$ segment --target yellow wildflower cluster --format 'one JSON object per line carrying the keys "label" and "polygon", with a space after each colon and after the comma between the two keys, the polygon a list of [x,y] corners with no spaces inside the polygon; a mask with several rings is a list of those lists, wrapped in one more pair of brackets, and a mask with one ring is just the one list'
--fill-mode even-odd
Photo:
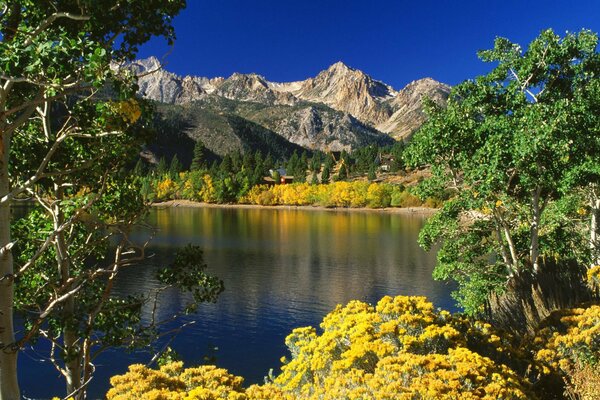
{"label": "yellow wildflower cluster", "polygon": [[293,358],[282,367],[282,373],[273,381],[286,392],[295,394],[299,398],[317,399],[452,398],[527,398],[527,384],[510,368],[476,352],[475,347],[486,349],[501,346],[500,339],[487,324],[469,326],[466,320],[455,318],[448,313],[435,311],[432,304],[423,297],[385,297],[374,307],[358,301],[351,302],[345,307],[339,306],[323,320],[321,326],[323,333],[319,336],[314,328],[298,328],[285,339]]}
{"label": "yellow wildflower cluster", "polygon": [[540,329],[530,345],[534,352],[536,361],[540,363],[541,371],[545,374],[558,374],[565,380],[567,392],[571,393],[571,398],[579,398],[585,400],[597,399],[600,392],[600,305],[593,305],[587,308],[577,308],[558,311],[552,314],[547,320],[544,327]]}
{"label": "yellow wildflower cluster", "polygon": [[418,199],[397,186],[383,183],[372,183],[360,181],[350,182],[341,181],[328,184],[310,185],[306,183],[298,183],[286,185],[279,185],[271,186],[261,185],[253,187],[247,195],[243,198],[242,202],[261,205],[315,205],[329,207],[359,207],[382,208],[391,206],[400,207],[419,206],[423,204]]}
{"label": "yellow wildflower cluster", "polygon": [[193,368],[184,369],[182,362],[173,362],[163,366],[158,370],[154,370],[139,364],[131,365],[127,373],[111,378],[112,387],[105,396],[109,400],[214,400],[222,399],[233,400],[293,400],[294,398],[283,393],[281,389],[272,384],[259,385],[253,385],[246,389],[242,387],[243,378],[229,374],[226,370],[209,365]]}
{"label": "yellow wildflower cluster", "polygon": [[291,354],[291,361],[284,361],[281,374],[270,383],[241,388],[242,379],[215,367],[206,366],[184,370],[181,363],[171,363],[157,371],[138,365],[131,366],[129,372],[111,380],[113,387],[107,395],[108,400],[125,399],[171,399],[308,400],[369,399],[520,399],[531,398],[528,386],[511,368],[486,354],[507,355],[509,359],[515,356],[489,324],[473,323],[445,312],[439,312],[423,297],[399,297],[384,297],[375,307],[359,301],[353,301],[343,307],[339,306],[323,319],[320,335],[314,327],[297,328],[285,339]]}
{"label": "yellow wildflower cluster", "polygon": [[548,325],[539,331],[533,341],[533,345],[537,350],[535,359],[542,363],[544,372],[548,373],[558,370],[568,374],[575,366],[594,365],[600,363],[600,305],[593,305],[587,308],[579,308],[563,310],[552,316]]}
{"label": "yellow wildflower cluster", "polygon": [[597,290],[600,290],[600,265],[597,265],[587,270],[587,282],[590,287]]}
{"label": "yellow wildflower cluster", "polygon": [[218,399],[241,400],[247,399],[242,388],[243,378],[229,374],[226,370],[210,366],[184,369],[182,362],[174,362],[161,367],[159,370],[154,370],[139,364],[131,365],[128,372],[122,375],[111,378],[112,387],[106,395],[108,400],[130,400],[139,399],[150,400],[154,399],[177,400],[203,400]]}

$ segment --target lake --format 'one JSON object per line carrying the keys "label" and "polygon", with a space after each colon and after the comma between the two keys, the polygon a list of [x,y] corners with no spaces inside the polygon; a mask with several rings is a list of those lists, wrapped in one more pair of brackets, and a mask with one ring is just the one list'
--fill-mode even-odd
{"label": "lake", "polygon": [[[319,324],[323,317],[337,305],[356,299],[374,303],[385,295],[425,295],[439,308],[456,310],[450,296],[451,286],[431,279],[436,254],[423,252],[415,241],[426,218],[417,215],[371,212],[282,209],[210,208],[153,208],[148,222],[159,229],[149,251],[155,255],[144,264],[122,272],[116,288],[117,294],[148,293],[158,286],[153,277],[157,268],[170,262],[176,249],[189,243],[202,246],[209,273],[218,276],[224,281],[225,289],[216,304],[204,304],[193,317],[198,322],[185,328],[170,345],[188,365],[201,363],[204,357],[215,359],[218,366],[226,368],[233,374],[244,376],[247,384],[261,382],[270,369],[278,370],[280,357],[286,355],[284,340],[294,327]],[[24,395],[31,398],[46,398],[64,393],[63,384],[55,370],[39,361],[40,357],[30,348],[19,356],[21,383]],[[129,354],[122,351],[106,352],[98,361],[96,376],[90,387],[90,398],[101,398],[109,387],[108,377],[126,371],[128,365],[135,362],[147,363],[151,356],[146,351]],[[179,293],[173,291],[159,304],[158,313],[165,317],[178,310],[187,299]],[[147,233],[139,231],[136,238],[141,241]]]}

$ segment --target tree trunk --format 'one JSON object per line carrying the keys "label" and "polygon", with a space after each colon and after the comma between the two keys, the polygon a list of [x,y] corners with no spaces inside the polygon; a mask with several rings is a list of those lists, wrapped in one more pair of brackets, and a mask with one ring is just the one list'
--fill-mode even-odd
{"label": "tree trunk", "polygon": [[590,249],[592,262],[592,266],[600,265],[600,237],[599,233],[600,229],[600,200],[597,196],[593,196],[591,203],[591,212],[590,235]]}
{"label": "tree trunk", "polygon": [[533,269],[534,273],[537,273],[539,270],[539,231],[541,210],[540,209],[540,191],[538,187],[532,195],[532,219],[531,226],[530,259]]}
{"label": "tree trunk", "polygon": [[[0,353],[0,400],[18,400],[20,396],[17,375],[17,351],[13,346],[15,342],[13,322],[13,297],[14,293],[13,282],[13,261],[11,249],[10,222],[11,217],[10,202],[6,202],[0,205],[0,268],[0,309],[0,344],[1,348]],[[0,140],[0,199],[8,193],[10,188],[8,172],[9,152],[9,140],[4,133],[1,133]]]}
{"label": "tree trunk", "polygon": [[[65,368],[64,373],[66,380],[67,397],[71,395],[80,389],[82,373],[81,366],[81,351],[78,343],[79,337],[77,330],[73,326],[73,318],[75,310],[75,305],[74,296],[71,296],[63,302],[62,316],[65,326],[63,333],[63,341],[65,356]],[[61,230],[56,236],[55,240],[56,256],[59,272],[61,279],[61,285],[66,285],[70,277],[70,258],[65,237],[65,232]],[[60,203],[63,199],[63,191],[61,187],[55,185],[56,201],[54,208],[54,230],[58,231],[59,227],[63,224],[65,219]],[[77,399],[83,398],[83,393],[78,392],[74,398]]]}

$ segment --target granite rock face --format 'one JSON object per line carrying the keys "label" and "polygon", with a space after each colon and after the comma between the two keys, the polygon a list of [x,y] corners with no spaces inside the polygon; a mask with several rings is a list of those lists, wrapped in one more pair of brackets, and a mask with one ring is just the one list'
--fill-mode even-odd
{"label": "granite rock face", "polygon": [[[251,123],[264,129],[304,148],[328,151],[350,150],[373,143],[385,145],[408,137],[421,126],[426,117],[423,111],[425,96],[443,105],[449,95],[450,87],[428,77],[412,82],[399,91],[384,83],[373,79],[362,71],[349,67],[341,62],[336,63],[314,77],[302,81],[281,83],[271,82],[259,75],[235,73],[228,78],[210,78],[191,76],[181,77],[162,68],[158,59],[152,57],[132,64],[139,77],[140,95],[164,104],[183,106],[188,112],[180,113],[181,117],[190,119],[190,126],[201,127],[208,124],[198,115],[242,118],[243,122],[222,124],[230,135],[239,126],[248,127]],[[197,136],[196,140],[209,140],[207,129],[195,129],[190,131],[207,133]],[[218,123],[210,133],[212,143],[219,134]],[[203,111],[191,118],[191,109]],[[214,146],[215,154],[221,154],[223,149]],[[172,109],[165,107],[162,112]]]}

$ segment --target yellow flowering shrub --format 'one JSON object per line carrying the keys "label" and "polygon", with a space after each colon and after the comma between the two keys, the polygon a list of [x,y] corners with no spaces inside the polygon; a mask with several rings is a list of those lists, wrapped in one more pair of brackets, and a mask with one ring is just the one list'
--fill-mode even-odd
{"label": "yellow flowering shrub", "polygon": [[158,370],[154,370],[139,364],[131,365],[128,372],[122,375],[111,378],[112,388],[107,392],[107,400],[133,400],[137,399],[152,400],[215,400],[219,399],[238,400],[246,400],[242,386],[243,378],[232,375],[225,370],[210,365],[193,368],[183,369],[183,362],[174,362],[163,366]]}
{"label": "yellow flowering shrub", "polygon": [[600,290],[600,265],[597,265],[587,270],[587,281],[589,286],[593,289]]}
{"label": "yellow flowering shrub", "polygon": [[534,351],[536,361],[540,363],[543,375],[558,374],[563,377],[567,385],[567,390],[576,394],[576,398],[587,399],[596,399],[600,390],[600,305],[593,305],[589,307],[561,310],[554,313],[546,320],[545,324],[537,333],[530,345]]}
{"label": "yellow flowering shrub", "polygon": [[560,370],[567,373],[574,367],[578,365],[597,365],[600,361],[600,305],[593,305],[587,308],[577,308],[560,311],[551,316],[547,325],[539,331],[533,341],[533,345],[536,350],[536,360],[542,363],[544,372],[549,373],[555,370]]}
{"label": "yellow flowering shrub", "polygon": [[282,372],[269,383],[242,388],[242,378],[228,374],[225,370],[209,366],[184,369],[181,363],[171,363],[157,370],[151,370],[140,365],[131,366],[129,372],[111,379],[112,388],[107,395],[108,400],[127,399],[216,399],[257,400],[428,399],[533,399],[529,384],[506,363],[499,361],[504,357],[509,361],[519,356],[509,336],[499,334],[488,324],[476,322],[438,310],[423,297],[386,296],[374,306],[355,300],[344,306],[338,306],[324,318],[319,331],[313,327],[296,328],[285,340],[291,355],[290,360],[283,359]]}
{"label": "yellow flowering shrub", "polygon": [[[496,353],[489,350],[502,346],[500,338],[487,324],[469,326],[466,320],[453,317],[448,312],[439,312],[423,297],[384,297],[375,307],[355,300],[344,307],[339,306],[322,320],[322,334],[318,334],[314,327],[297,328],[285,339],[292,358],[282,368],[282,373],[273,381],[285,391],[296,394],[300,398],[316,399],[449,398],[528,399],[528,384],[506,365],[496,363],[490,358],[476,352],[474,348],[481,348],[492,354],[511,353],[511,349],[502,349]],[[488,341],[482,345],[473,341]]]}

